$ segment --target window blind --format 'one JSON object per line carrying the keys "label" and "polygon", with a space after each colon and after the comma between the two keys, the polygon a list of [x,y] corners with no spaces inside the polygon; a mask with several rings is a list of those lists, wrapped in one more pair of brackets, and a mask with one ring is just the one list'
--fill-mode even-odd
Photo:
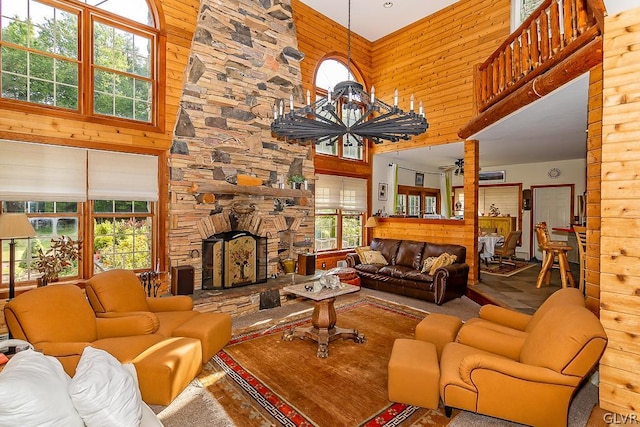
{"label": "window blind", "polygon": [[367,210],[367,191],[366,180],[362,179],[330,175],[319,175],[315,183],[315,201],[316,209],[339,209],[363,212]]}
{"label": "window blind", "polygon": [[158,201],[158,158],[155,156],[103,151],[90,150],[88,154],[88,199],[93,200],[121,200]]}
{"label": "window blind", "polygon": [[86,200],[86,150],[70,147],[0,140],[0,199],[15,201],[58,201],[81,202]]}

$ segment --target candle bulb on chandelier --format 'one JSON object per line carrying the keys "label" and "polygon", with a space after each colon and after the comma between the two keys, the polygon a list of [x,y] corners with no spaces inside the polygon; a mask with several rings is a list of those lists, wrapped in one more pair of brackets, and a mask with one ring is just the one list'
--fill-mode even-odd
{"label": "candle bulb on chandelier", "polygon": [[310,99],[311,99],[310,95],[310,91],[308,90],[307,89],[306,95],[307,101],[307,105],[311,105]]}
{"label": "candle bulb on chandelier", "polygon": [[414,94],[411,94],[410,101],[410,111],[414,112]]}
{"label": "candle bulb on chandelier", "polygon": [[375,88],[373,85],[371,88],[371,95],[370,100],[371,104],[374,104],[375,100]]}
{"label": "candle bulb on chandelier", "polygon": [[284,112],[284,101],[282,100],[280,100],[279,110],[280,110],[279,112],[280,116],[283,116]]}
{"label": "candle bulb on chandelier", "polygon": [[419,114],[424,117],[423,106],[422,101],[420,101],[419,104]]}
{"label": "candle bulb on chandelier", "polygon": [[293,94],[291,94],[290,97],[290,111],[292,111],[293,113],[294,107],[294,101]]}
{"label": "candle bulb on chandelier", "polygon": [[274,120],[278,118],[278,114],[276,105],[274,104],[273,108],[273,112]]}
{"label": "candle bulb on chandelier", "polygon": [[327,100],[330,104],[331,103],[332,93],[331,87],[330,89],[329,87],[327,94]]}
{"label": "candle bulb on chandelier", "polygon": [[398,91],[399,90],[395,89],[394,94],[394,107],[397,107],[398,103]]}

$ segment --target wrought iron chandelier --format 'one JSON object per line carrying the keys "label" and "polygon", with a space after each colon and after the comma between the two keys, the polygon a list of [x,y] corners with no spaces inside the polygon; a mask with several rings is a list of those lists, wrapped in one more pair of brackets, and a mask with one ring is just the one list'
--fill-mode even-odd
{"label": "wrought iron chandelier", "polygon": [[[361,84],[350,79],[337,84],[333,89],[329,89],[327,95],[313,103],[310,102],[310,94],[307,90],[307,105],[301,108],[294,108],[293,94],[289,100],[289,112],[285,112],[283,99],[274,108],[274,120],[271,125],[271,130],[277,137],[301,143],[310,142],[332,145],[341,138],[345,138],[342,144],[349,146],[356,144],[363,147],[365,139],[369,139],[378,144],[385,141],[396,142],[409,139],[413,136],[422,134],[427,130],[428,124],[423,111],[422,102],[420,102],[418,112],[414,112],[414,95],[411,96],[409,113],[398,108],[398,90],[394,94],[394,104],[390,105],[375,97],[375,88],[372,86],[370,95],[366,92]],[[350,74],[351,50],[351,0],[349,0],[348,29],[347,69]]]}

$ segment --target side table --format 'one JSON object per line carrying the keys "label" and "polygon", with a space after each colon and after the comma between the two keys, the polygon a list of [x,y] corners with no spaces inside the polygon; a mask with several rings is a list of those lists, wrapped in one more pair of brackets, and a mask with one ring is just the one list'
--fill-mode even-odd
{"label": "side table", "polygon": [[308,327],[297,327],[287,331],[283,332],[283,341],[290,341],[297,337],[302,339],[308,338],[318,343],[317,357],[322,358],[328,357],[328,344],[333,341],[339,338],[350,339],[357,343],[363,343],[367,340],[364,335],[359,333],[356,329],[348,329],[335,327],[337,316],[334,305],[335,300],[337,296],[359,291],[360,287],[344,284],[342,288],[332,289],[323,288],[320,292],[309,291],[305,289],[305,284],[286,286],[281,290],[300,296],[314,300],[314,308],[312,318],[312,326]]}

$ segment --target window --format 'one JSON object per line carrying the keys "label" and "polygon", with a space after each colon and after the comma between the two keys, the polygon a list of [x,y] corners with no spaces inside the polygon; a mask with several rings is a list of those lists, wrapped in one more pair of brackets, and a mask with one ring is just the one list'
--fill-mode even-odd
{"label": "window", "polygon": [[[316,73],[316,100],[328,96],[328,91],[335,87],[337,84],[346,80],[356,80],[353,75],[344,64],[334,59],[326,59],[320,65]],[[316,153],[336,156],[347,159],[358,160],[364,160],[364,147],[360,146],[351,136],[347,136],[339,145],[331,141],[324,141],[316,146]],[[348,109],[342,104],[337,106],[337,113],[347,124],[354,123],[362,116],[363,109],[357,110]],[[327,113],[325,117],[329,118],[331,116]]]}
{"label": "window", "polygon": [[316,184],[315,239],[315,247],[317,251],[340,250],[362,246],[363,236],[364,213],[366,210],[366,180],[361,179],[328,175],[319,175]]}
{"label": "window", "polygon": [[127,269],[149,269],[153,266],[152,255],[153,203],[142,201],[95,200],[93,204],[93,269],[94,273],[116,268]]}
{"label": "window", "polygon": [[[68,236],[75,240],[81,237],[81,210],[78,203],[72,202],[15,201],[2,203],[2,211],[9,213],[26,213],[37,235],[36,239],[16,239],[16,255],[15,274],[16,282],[34,280],[41,275],[35,267],[34,260],[40,248],[44,253],[51,247],[51,239],[58,238],[63,235]],[[9,241],[2,241],[2,283],[7,284],[9,280]],[[81,265],[76,261],[70,266],[63,270],[59,277],[78,277]]]}
{"label": "window", "polygon": [[[0,140],[0,198],[3,212],[25,212],[37,232],[38,238],[16,240],[16,282],[32,281],[40,276],[32,261],[39,248],[48,249],[52,239],[64,235],[83,240],[81,260],[63,272],[61,278],[87,277],[94,273],[113,268],[122,268],[138,270],[154,268],[157,229],[156,204],[158,197],[157,169],[158,161],[156,156],[114,152]],[[9,241],[3,241],[0,257],[2,272],[1,285],[6,286],[9,279]]]}
{"label": "window", "polygon": [[[152,14],[146,0],[110,1],[85,0],[86,4],[65,0],[13,0],[0,3],[0,23],[2,30],[0,38],[0,60],[1,100],[12,100],[11,107],[24,103],[95,117],[124,119],[139,123],[157,125],[157,85],[158,79],[157,54],[159,33],[155,27]],[[81,37],[88,32],[89,38]]]}
{"label": "window", "polygon": [[405,216],[422,218],[425,214],[430,215],[440,213],[440,189],[421,187],[399,185],[396,201],[396,214]]}

